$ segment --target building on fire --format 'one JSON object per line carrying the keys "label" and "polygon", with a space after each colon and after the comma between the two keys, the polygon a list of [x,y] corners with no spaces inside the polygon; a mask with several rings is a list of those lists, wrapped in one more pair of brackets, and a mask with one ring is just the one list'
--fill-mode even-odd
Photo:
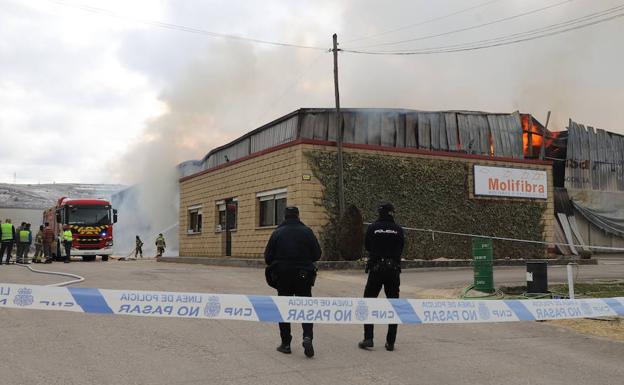
{"label": "building on fire", "polygon": [[[397,207],[397,220],[404,226],[434,230],[429,232],[411,234],[406,252],[406,258],[470,257],[470,238],[435,233],[435,230],[564,243],[589,242],[589,237],[580,227],[598,226],[592,221],[565,221],[555,209],[555,192],[570,186],[572,171],[567,157],[574,159],[576,152],[566,151],[566,138],[575,134],[550,132],[531,114],[460,111],[429,112],[403,109],[342,109],[344,137],[346,202],[360,210],[365,221],[373,220],[376,205],[381,201],[392,201]],[[289,205],[299,206],[302,221],[311,227],[323,242],[325,259],[339,258],[336,241],[341,221],[337,214],[335,185],[337,121],[334,109],[299,109],[252,131],[225,145],[212,150],[201,160],[193,162],[193,172],[180,178],[179,245],[181,256],[232,257],[261,257],[268,237],[283,218],[283,208]],[[548,252],[570,252],[570,249],[528,245],[503,241],[495,243],[495,257],[543,257]],[[583,202],[574,200],[573,210],[583,210]],[[577,211],[570,211],[565,219],[577,217]]]}

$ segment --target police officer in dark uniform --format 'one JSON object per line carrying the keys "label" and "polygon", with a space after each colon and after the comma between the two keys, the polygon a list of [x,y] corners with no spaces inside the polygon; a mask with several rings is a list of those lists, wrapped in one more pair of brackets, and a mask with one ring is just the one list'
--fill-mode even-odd
{"label": "police officer in dark uniform", "polygon": [[[369,254],[369,258],[366,270],[369,274],[364,293],[364,298],[376,298],[383,287],[387,298],[399,298],[400,274],[401,270],[400,266],[401,256],[404,245],[404,233],[402,228],[396,224],[392,215],[395,207],[390,203],[384,203],[378,207],[379,218],[368,227],[365,239],[365,248]],[[365,349],[373,347],[373,337],[374,325],[367,323],[364,327],[364,340],[358,343],[359,348]],[[397,328],[396,323],[388,326],[385,348],[389,351],[393,351],[396,338]]]}
{"label": "police officer in dark uniform", "polygon": [[[301,222],[299,218],[299,211],[297,207],[286,207],[285,212],[285,219],[272,234],[265,249],[265,261],[267,265],[267,280],[271,286],[277,289],[279,296],[296,296],[311,297],[311,291],[316,275],[316,268],[314,263],[320,259],[321,251],[318,241],[312,230]],[[279,323],[281,343],[276,350],[282,353],[291,354],[290,344],[292,339],[290,323]],[[315,356],[312,343],[313,335],[313,323],[302,323],[304,352],[307,357]]]}

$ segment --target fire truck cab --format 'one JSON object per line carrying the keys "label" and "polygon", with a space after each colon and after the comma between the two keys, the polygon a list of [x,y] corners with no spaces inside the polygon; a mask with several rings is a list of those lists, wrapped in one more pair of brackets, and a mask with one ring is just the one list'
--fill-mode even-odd
{"label": "fire truck cab", "polygon": [[64,251],[59,237],[62,233],[64,225],[69,225],[73,235],[71,251],[71,256],[80,256],[86,261],[94,261],[99,254],[104,262],[113,253],[113,224],[117,222],[117,210],[112,209],[110,202],[102,199],[72,199],[62,196],[55,206],[44,211],[44,222],[48,222],[56,234],[56,239],[52,246],[53,257],[58,261],[63,255]]}

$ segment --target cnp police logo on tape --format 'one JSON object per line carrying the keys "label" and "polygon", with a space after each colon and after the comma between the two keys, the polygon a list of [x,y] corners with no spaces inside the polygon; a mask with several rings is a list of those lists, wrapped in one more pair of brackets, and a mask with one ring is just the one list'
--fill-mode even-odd
{"label": "cnp police logo on tape", "polygon": [[13,301],[14,304],[18,306],[29,306],[33,304],[34,300],[34,298],[32,294],[32,289],[28,288],[20,288],[19,290],[18,288],[18,293],[15,297]]}
{"label": "cnp police logo on tape", "polygon": [[217,316],[220,314],[221,306],[219,299],[219,297],[215,296],[209,296],[206,304],[204,307],[204,316],[212,318]]}
{"label": "cnp police logo on tape", "polygon": [[489,308],[485,303],[481,302],[478,306],[478,311],[479,317],[483,320],[489,320],[490,318],[490,312]]}
{"label": "cnp police logo on tape", "polygon": [[355,316],[358,321],[364,321],[368,318],[369,310],[367,305],[365,301],[361,300],[357,302],[357,304],[355,312]]}
{"label": "cnp police logo on tape", "polygon": [[581,309],[585,316],[591,316],[593,313],[590,303],[582,302],[581,305]]}

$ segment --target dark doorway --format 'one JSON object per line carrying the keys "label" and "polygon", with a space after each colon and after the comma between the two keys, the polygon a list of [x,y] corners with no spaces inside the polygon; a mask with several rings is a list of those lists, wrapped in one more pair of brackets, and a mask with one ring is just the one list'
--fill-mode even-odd
{"label": "dark doorway", "polygon": [[225,218],[225,256],[232,256],[232,230],[235,230],[237,225],[237,202],[232,198],[230,198],[225,200],[226,213]]}

